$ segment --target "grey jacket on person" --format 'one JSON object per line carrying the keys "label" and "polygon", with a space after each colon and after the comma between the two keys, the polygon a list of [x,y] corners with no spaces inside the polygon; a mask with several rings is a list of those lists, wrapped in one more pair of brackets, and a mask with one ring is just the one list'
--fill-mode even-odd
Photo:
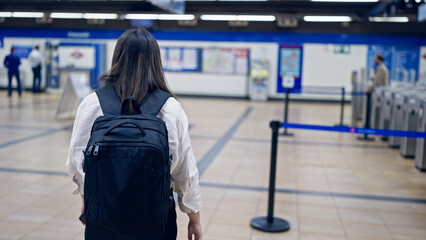
{"label": "grey jacket on person", "polygon": [[370,93],[374,91],[375,87],[382,86],[387,86],[389,82],[389,72],[386,66],[382,63],[383,64],[378,65],[373,78],[373,84],[367,89],[367,93]]}

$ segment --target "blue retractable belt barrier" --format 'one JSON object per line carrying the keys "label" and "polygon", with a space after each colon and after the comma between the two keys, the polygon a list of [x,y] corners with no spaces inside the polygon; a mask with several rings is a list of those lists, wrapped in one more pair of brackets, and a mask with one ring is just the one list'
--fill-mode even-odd
{"label": "blue retractable belt barrier", "polygon": [[282,124],[283,129],[284,128],[303,129],[310,130],[325,131],[340,132],[358,134],[380,135],[383,136],[405,137],[414,138],[426,138],[426,132],[405,131],[397,130],[374,129],[370,128],[358,128],[354,127],[334,126],[313,125],[307,124],[300,124],[284,122]]}

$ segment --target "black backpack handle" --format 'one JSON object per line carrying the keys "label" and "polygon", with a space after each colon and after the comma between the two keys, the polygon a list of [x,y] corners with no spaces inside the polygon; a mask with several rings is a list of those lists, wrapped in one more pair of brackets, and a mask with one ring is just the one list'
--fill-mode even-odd
{"label": "black backpack handle", "polygon": [[133,108],[133,114],[141,114],[140,106],[139,105],[136,100],[136,99],[131,96],[128,96],[123,102],[121,108],[121,115],[129,115],[130,105],[131,104]]}
{"label": "black backpack handle", "polygon": [[109,135],[112,131],[118,127],[119,127],[125,124],[130,124],[135,126],[138,127],[143,137],[144,135],[145,137],[145,132],[142,125],[138,122],[137,121],[121,120],[123,121],[119,121],[115,124],[109,127],[106,131],[104,135],[105,136]]}

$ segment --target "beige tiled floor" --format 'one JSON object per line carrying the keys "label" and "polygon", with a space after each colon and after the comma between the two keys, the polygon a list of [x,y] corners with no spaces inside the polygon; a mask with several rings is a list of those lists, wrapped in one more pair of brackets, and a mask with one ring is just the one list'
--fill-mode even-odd
{"label": "beige tiled floor", "polygon": [[[426,199],[426,175],[415,170],[413,160],[407,160],[400,157],[398,150],[388,148],[380,140],[370,143],[358,142],[354,135],[296,130],[290,130],[296,135],[292,138],[281,137],[279,141],[277,175],[277,188],[285,191],[276,193],[275,215],[287,219],[291,224],[291,230],[285,233],[269,234],[254,230],[248,225],[252,217],[266,215],[268,197],[264,190],[268,183],[270,144],[270,130],[267,123],[273,119],[282,120],[282,102],[256,103],[240,100],[180,98],[193,126],[190,131],[195,155],[200,161],[218,141],[227,140],[226,144],[217,154],[200,179],[204,206],[201,213],[205,240],[244,239],[258,240],[271,239],[332,240],[336,239],[361,240],[411,239],[416,240],[426,239],[426,204],[397,201],[387,201],[353,197],[360,195]],[[71,130],[62,129],[72,125],[72,120],[55,120],[55,112],[60,98],[56,95],[32,95],[27,92],[21,100],[16,97],[7,100],[4,90],[0,96],[0,239],[21,239],[32,240],[67,239],[72,240],[83,239],[84,228],[77,220],[81,206],[79,197],[71,194],[75,187],[70,178],[62,175],[65,171],[65,162]],[[290,120],[295,122],[334,125],[338,119],[339,109],[338,104],[291,103]],[[238,126],[235,133],[228,139],[222,138],[249,107],[253,107],[251,112]],[[178,213],[179,239],[186,239],[187,216]],[[349,122],[350,107],[347,105],[345,119]],[[24,170],[35,170],[40,171],[29,173]]]}

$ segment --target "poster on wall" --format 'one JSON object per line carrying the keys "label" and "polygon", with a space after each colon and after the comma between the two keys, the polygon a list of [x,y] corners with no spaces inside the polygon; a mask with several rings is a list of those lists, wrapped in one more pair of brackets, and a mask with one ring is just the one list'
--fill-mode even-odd
{"label": "poster on wall", "polygon": [[391,80],[401,81],[416,82],[419,78],[418,74],[419,64],[419,55],[420,49],[415,47],[412,48],[408,47],[403,48],[401,47],[396,47],[395,52],[395,61],[391,73]]}
{"label": "poster on wall", "polygon": [[183,62],[183,69],[186,70],[197,70],[198,68],[198,50],[195,48],[183,48],[183,54],[182,52]]}
{"label": "poster on wall", "polygon": [[164,71],[179,72],[197,72],[199,64],[198,55],[198,48],[174,47],[161,47],[160,50],[163,66]]}
{"label": "poster on wall", "polygon": [[168,48],[162,47],[161,46],[160,51],[161,58],[163,69],[167,69],[167,54]]}
{"label": "poster on wall", "polygon": [[58,50],[59,62],[59,68],[66,68],[87,69],[91,69],[95,68],[95,50],[94,46],[59,46]]}
{"label": "poster on wall", "polygon": [[19,57],[19,58],[27,59],[32,50],[32,46],[20,45],[12,45],[12,46],[15,50],[15,55]]}
{"label": "poster on wall", "polygon": [[300,93],[301,89],[301,85],[302,75],[301,77],[302,69],[302,46],[296,46],[280,45],[279,54],[279,63],[278,74],[277,89],[277,93],[285,93],[285,88],[283,85],[283,80],[291,78],[294,80],[294,87],[290,91],[293,93]]}
{"label": "poster on wall", "polygon": [[248,74],[249,49],[227,48],[208,48],[203,50],[203,54],[202,61],[203,62],[202,67],[203,72],[210,73],[235,74]]}
{"label": "poster on wall", "polygon": [[167,69],[173,71],[177,71],[182,69],[182,61],[181,52],[181,48],[170,48],[168,49],[167,62]]}
{"label": "poster on wall", "polygon": [[421,47],[420,51],[419,66],[419,81],[421,81],[421,83],[426,84],[426,47]]}

